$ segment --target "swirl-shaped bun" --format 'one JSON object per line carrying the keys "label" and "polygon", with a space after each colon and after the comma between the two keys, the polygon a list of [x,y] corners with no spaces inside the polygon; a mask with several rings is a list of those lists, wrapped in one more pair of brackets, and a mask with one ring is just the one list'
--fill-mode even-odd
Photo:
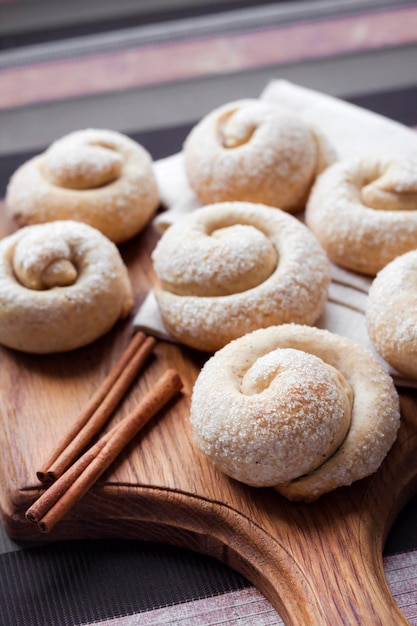
{"label": "swirl-shaped bun", "polygon": [[0,345],[30,353],[49,353],[67,351],[86,345],[107,332],[119,318],[127,317],[133,305],[133,294],[127,271],[116,246],[97,230],[80,222],[68,220],[25,227],[0,241]]}
{"label": "swirl-shaped bun", "polygon": [[324,139],[300,118],[275,106],[253,99],[245,99],[223,105],[206,116],[192,129],[184,144],[185,167],[190,184],[198,197],[205,204],[226,201],[247,201],[277,207],[289,212],[294,212],[303,208],[316,176],[335,159],[333,151]]}
{"label": "swirl-shaped bun", "polygon": [[71,133],[53,143],[44,153],[31,159],[18,168],[9,181],[6,196],[6,204],[9,216],[16,227],[59,220],[72,219],[86,223],[98,229],[116,244],[131,238],[143,229],[153,215],[159,203],[159,194],[150,156],[144,148],[128,137],[115,131],[95,129],[85,129]]}
{"label": "swirl-shaped bun", "polygon": [[180,342],[200,350],[213,352],[231,340],[257,328],[290,321],[311,324],[320,316],[327,298],[330,275],[327,258],[314,237],[302,223],[287,213],[262,205],[240,202],[215,204],[198,209],[179,220],[164,233],[153,252],[153,261],[158,280],[155,293],[163,321],[170,334]]}
{"label": "swirl-shaped bun", "polygon": [[412,378],[417,380],[417,250],[413,250],[398,257],[384,267],[377,275],[371,285],[367,301],[366,314],[368,332],[371,340],[377,351],[386,361],[400,372]]}
{"label": "swirl-shaped bun", "polygon": [[417,159],[410,156],[395,160],[387,159],[358,158],[337,163],[328,168],[316,181],[307,204],[305,217],[307,225],[317,237],[332,261],[348,269],[373,276],[396,257],[417,247]]}
{"label": "swirl-shaped bun", "polygon": [[194,441],[219,470],[240,481],[255,487],[272,486],[289,499],[311,501],[325,493],[374,473],[378,468],[395,440],[400,420],[399,399],[391,377],[367,350],[347,339],[321,329],[293,324],[286,324],[250,333],[230,343],[208,360],[201,370],[193,389],[190,416]]}

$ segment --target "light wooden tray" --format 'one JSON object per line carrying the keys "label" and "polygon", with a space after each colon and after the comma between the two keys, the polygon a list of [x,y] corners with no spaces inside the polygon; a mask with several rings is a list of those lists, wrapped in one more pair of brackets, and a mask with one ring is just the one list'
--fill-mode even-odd
{"label": "light wooden tray", "polygon": [[[287,624],[295,625],[378,624],[407,624],[391,595],[384,576],[382,552],[387,532],[400,509],[416,491],[417,395],[401,392],[402,424],[397,442],[376,475],[347,488],[342,488],[309,505],[288,502],[273,490],[249,488],[223,476],[213,468],[193,444],[188,421],[190,392],[199,370],[206,357],[196,352],[167,343],[159,342],[153,359],[131,390],[112,421],[111,426],[130,410],[138,398],[168,366],[177,368],[185,382],[184,393],[151,422],[68,516],[49,535],[42,535],[23,515],[41,491],[34,474],[129,341],[133,323],[129,320],[89,347],[67,354],[42,357],[1,349],[0,422],[0,511],[6,531],[16,540],[52,540],[113,537],[156,541],[188,548],[217,558],[243,574],[270,600]],[[147,231],[121,248],[132,278],[138,307],[153,282],[150,253],[156,241],[156,233],[149,227]]]}

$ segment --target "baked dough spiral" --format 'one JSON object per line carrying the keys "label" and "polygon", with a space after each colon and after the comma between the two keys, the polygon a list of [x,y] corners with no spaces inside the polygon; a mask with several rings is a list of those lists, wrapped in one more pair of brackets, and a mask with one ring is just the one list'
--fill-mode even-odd
{"label": "baked dough spiral", "polygon": [[97,230],[80,222],[66,220],[25,227],[0,241],[0,344],[18,350],[30,353],[52,353],[72,350],[92,342],[110,329],[118,319],[127,316],[133,305],[133,294],[127,271],[116,246]]}
{"label": "baked dough spiral", "polygon": [[186,172],[191,186],[203,204],[225,201],[248,201],[276,207],[289,212],[294,212],[303,208],[315,177],[335,159],[335,154],[326,140],[300,118],[278,107],[253,99],[245,99],[226,104],[216,109],[206,116],[192,129],[184,144],[184,152]]}
{"label": "baked dough spiral", "polygon": [[341,486],[346,486],[376,471],[396,438],[400,418],[399,399],[391,377],[366,349],[326,330],[294,324],[285,324],[250,333],[230,343],[209,359],[203,367],[193,388],[190,415],[193,436],[198,447],[219,470],[242,482],[255,487],[271,486],[291,500],[313,501],[323,494]]}
{"label": "baked dough spiral", "polygon": [[332,261],[348,269],[373,276],[397,256],[417,247],[417,158],[411,156],[396,159],[360,158],[338,162],[330,167],[317,179],[307,203],[305,219],[308,226],[319,240]]}
{"label": "baked dough spiral", "polygon": [[367,301],[366,314],[368,333],[373,344],[378,352],[386,361],[400,372],[412,378],[417,380],[417,250],[413,250],[398,257],[384,267],[377,275],[371,285]]}
{"label": "baked dough spiral", "polygon": [[73,132],[56,141],[43,153],[29,160],[16,170],[9,182],[6,194],[6,204],[9,217],[17,227],[65,219],[71,219],[84,222],[98,229],[116,244],[126,241],[142,230],[152,217],[159,203],[159,194],[150,156],[144,148],[128,137],[115,131],[96,129],[85,129]]}
{"label": "baked dough spiral", "polygon": [[197,349],[211,352],[217,350],[231,340],[257,328],[290,321],[311,324],[320,316],[327,299],[330,272],[326,255],[308,229],[294,217],[280,210],[263,205],[241,202],[212,204],[199,209],[179,220],[163,234],[152,255],[158,282],[155,293],[163,321],[169,333],[180,342]]}

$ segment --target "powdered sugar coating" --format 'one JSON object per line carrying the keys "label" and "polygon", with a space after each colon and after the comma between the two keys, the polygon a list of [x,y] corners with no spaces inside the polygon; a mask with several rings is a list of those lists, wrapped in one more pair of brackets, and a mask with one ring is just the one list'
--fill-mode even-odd
{"label": "powdered sugar coating", "polygon": [[327,141],[300,118],[275,106],[253,99],[245,99],[226,104],[214,110],[201,120],[192,130],[184,144],[185,167],[190,184],[201,201],[206,204],[225,201],[247,201],[266,204],[291,212],[302,209],[316,175],[335,160],[335,154]]}
{"label": "powdered sugar coating", "polygon": [[84,222],[98,229],[114,242],[119,243],[133,237],[149,222],[159,204],[159,194],[150,156],[144,148],[128,137],[118,132],[102,129],[84,129],[69,134],[53,143],[46,152],[31,159],[18,168],[9,181],[6,196],[6,204],[9,216],[18,227],[33,224],[65,219],[71,219]]}
{"label": "powdered sugar coating", "polygon": [[308,226],[316,236],[332,261],[346,268],[368,275],[374,275],[397,256],[417,247],[417,161],[414,157],[382,158],[374,158],[368,157],[344,161],[332,165],[317,179],[307,203],[305,219]]}
{"label": "powdered sugar coating", "polygon": [[399,398],[390,376],[367,350],[349,340],[324,330],[296,324],[285,324],[255,331],[231,342],[207,361],[200,373],[193,389],[190,416],[193,435],[197,445],[221,471],[238,480],[253,486],[273,486],[288,499],[310,501],[342,485],[348,485],[376,471],[396,438],[400,419]]}
{"label": "powdered sugar coating", "polygon": [[[205,206],[180,219],[163,234],[152,255],[158,282],[155,292],[163,321],[170,334],[180,342],[200,350],[215,351],[231,340],[255,329],[291,321],[311,325],[320,315],[327,299],[330,271],[326,256],[314,237],[302,223],[285,212],[262,205],[242,202],[230,202]],[[264,251],[258,259],[248,252],[256,239],[256,248]],[[226,285],[231,275],[236,291],[232,294]],[[223,234],[220,239],[214,235],[221,229]],[[221,291],[225,282],[227,291]],[[216,249],[220,243],[220,254]],[[246,283],[247,274],[251,279]],[[228,230],[232,235],[229,241]],[[269,265],[264,261],[267,256]]]}
{"label": "powdered sugar coating", "polygon": [[97,230],[80,222],[67,220],[25,227],[0,241],[0,343],[8,347],[31,353],[51,353],[71,350],[90,343],[108,331],[118,319],[127,316],[133,305],[133,296],[127,270],[115,245]]}
{"label": "powdered sugar coating", "polygon": [[368,331],[371,340],[377,350],[386,361],[399,371],[412,378],[417,380],[417,250],[413,250],[398,257],[387,265],[377,275],[370,288],[367,302],[366,315]]}

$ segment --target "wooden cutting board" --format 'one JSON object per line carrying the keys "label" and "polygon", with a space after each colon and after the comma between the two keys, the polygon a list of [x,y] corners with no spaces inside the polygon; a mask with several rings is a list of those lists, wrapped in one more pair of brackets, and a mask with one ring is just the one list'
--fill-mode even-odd
{"label": "wooden cutting board", "polygon": [[[17,540],[55,540],[112,537],[157,541],[184,547],[213,556],[245,575],[274,605],[286,624],[297,625],[376,624],[389,625],[407,623],[393,600],[385,579],[382,558],[383,545],[391,524],[405,503],[417,490],[417,466],[415,459],[417,444],[417,396],[413,392],[401,394],[402,423],[398,439],[382,466],[374,476],[332,493],[309,505],[288,502],[273,490],[249,488],[222,475],[213,468],[193,444],[188,421],[190,395],[194,381],[206,356],[172,344],[160,342],[146,370],[135,383],[111,421],[112,426],[131,409],[139,397],[168,366],[176,368],[184,380],[184,391],[142,431],[100,480],[65,519],[49,534],[43,535],[24,517],[24,513],[41,492],[35,473],[96,388],[127,343],[132,331],[132,318],[90,346],[68,354],[35,356],[0,348],[0,511],[6,531]],[[156,241],[157,234],[149,227],[147,231],[122,247],[121,252],[129,268],[136,296],[136,308],[142,302],[153,281],[150,253]]]}

